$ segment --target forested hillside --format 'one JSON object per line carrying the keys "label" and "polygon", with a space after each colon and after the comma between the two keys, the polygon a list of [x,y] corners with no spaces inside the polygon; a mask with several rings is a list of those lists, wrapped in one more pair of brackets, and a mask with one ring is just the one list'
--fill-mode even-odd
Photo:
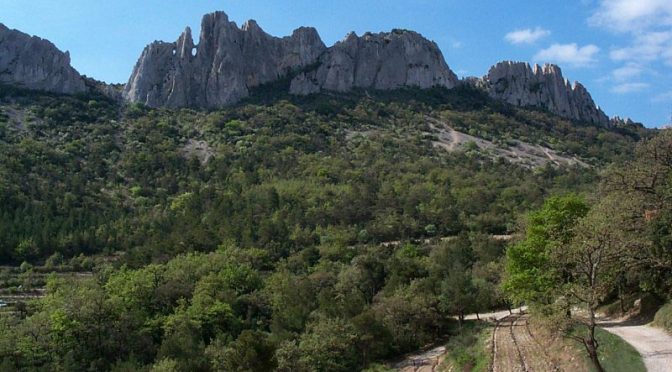
{"label": "forested hillside", "polygon": [[[655,133],[633,124],[610,128],[565,120],[542,111],[527,110],[492,101],[483,93],[467,88],[315,95],[301,98],[279,95],[273,86],[260,87],[251,98],[233,107],[212,111],[151,109],[137,104],[121,105],[101,95],[59,96],[2,87],[0,91],[0,257],[5,265],[20,266],[24,274],[45,263],[59,270],[86,261],[94,274],[71,278],[56,275],[47,280],[46,296],[0,315],[0,357],[5,368],[68,370],[354,370],[428,344],[457,326],[450,316],[508,305],[499,285],[504,267],[504,236],[516,233],[520,215],[540,207],[548,195],[593,192],[602,171],[611,163],[633,160],[635,143]],[[503,158],[499,149],[515,148],[521,142],[580,160],[575,166],[548,164],[536,166]],[[494,145],[486,149],[473,140],[449,149],[440,145],[435,122]]]}

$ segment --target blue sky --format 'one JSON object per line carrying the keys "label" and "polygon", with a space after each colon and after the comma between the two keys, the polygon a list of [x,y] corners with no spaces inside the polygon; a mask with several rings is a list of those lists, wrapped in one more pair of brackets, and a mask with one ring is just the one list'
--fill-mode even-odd
{"label": "blue sky", "polygon": [[537,63],[552,62],[560,64],[567,79],[581,81],[608,115],[628,116],[649,126],[659,126],[670,122],[672,113],[672,0],[522,0],[509,2],[490,0],[344,0],[338,1],[294,0],[198,0],[194,1],[142,0],[93,1],[89,0],[0,0],[0,22],[10,27],[51,40],[61,49],[70,51],[73,65],[83,74],[109,82],[125,82],[144,46],[154,40],[175,41],[185,26],[191,26],[197,35],[202,14],[222,9],[239,25],[248,19],[255,19],[270,34],[282,37],[301,25],[316,27],[327,46],[342,38],[349,32],[385,31],[395,28],[412,29],[437,42],[451,68],[460,76],[481,76],[497,61],[510,59]]}

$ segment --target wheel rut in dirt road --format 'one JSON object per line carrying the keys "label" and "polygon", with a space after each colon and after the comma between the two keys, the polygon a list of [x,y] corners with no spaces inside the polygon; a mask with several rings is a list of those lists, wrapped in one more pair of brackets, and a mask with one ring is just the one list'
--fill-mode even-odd
{"label": "wheel rut in dirt road", "polygon": [[528,370],[516,340],[514,326],[515,322],[520,318],[521,314],[512,314],[502,319],[496,323],[493,333],[493,372],[528,372]]}
{"label": "wheel rut in dirt road", "polygon": [[517,346],[522,356],[522,358],[528,371],[560,371],[557,367],[543,345],[535,338],[530,328],[528,315],[524,315],[516,319],[513,326]]}
{"label": "wheel rut in dirt road", "polygon": [[543,344],[536,338],[529,324],[529,314],[512,314],[503,318],[496,322],[493,334],[493,341],[492,372],[534,372],[538,371],[549,372],[561,371],[562,369],[558,367],[558,362],[550,355]]}

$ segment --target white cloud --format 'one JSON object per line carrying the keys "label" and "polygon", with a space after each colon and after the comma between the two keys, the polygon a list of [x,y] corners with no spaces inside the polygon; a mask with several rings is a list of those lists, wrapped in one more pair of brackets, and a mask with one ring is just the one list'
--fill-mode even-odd
{"label": "white cloud", "polygon": [[545,29],[538,27],[534,29],[520,29],[510,32],[505,35],[505,40],[512,44],[531,44],[545,37],[549,36],[551,32]]}
{"label": "white cloud", "polygon": [[672,102],[672,91],[668,91],[657,95],[654,97],[653,97],[652,101],[656,103],[665,102]]}
{"label": "white cloud", "polygon": [[552,44],[549,48],[541,50],[534,56],[535,61],[548,62],[571,65],[577,67],[582,67],[590,65],[596,62],[595,56],[600,50],[598,47],[592,44],[580,47],[575,43],[569,44]]}
{"label": "white cloud", "polygon": [[618,32],[629,32],[640,31],[654,27],[668,25],[672,25],[672,1],[668,0],[600,0],[600,6],[589,20],[592,24],[608,28]]}
{"label": "white cloud", "polygon": [[589,19],[591,24],[616,32],[628,34],[631,38],[628,45],[615,48],[610,53],[610,58],[615,61],[657,62],[661,61],[672,65],[672,0],[599,0],[599,7]]}
{"label": "white cloud", "polygon": [[648,61],[663,60],[672,65],[672,30],[670,31],[646,32],[642,33],[635,36],[632,45],[628,47],[613,49],[610,53],[610,58],[615,61]]}
{"label": "white cloud", "polygon": [[612,87],[612,92],[620,94],[623,94],[637,92],[647,89],[650,85],[647,83],[636,82],[634,83],[625,83],[617,85],[613,88]]}
{"label": "white cloud", "polygon": [[639,76],[643,73],[644,69],[640,65],[632,63],[630,63],[622,67],[616,69],[612,71],[612,75],[615,80],[622,82]]}

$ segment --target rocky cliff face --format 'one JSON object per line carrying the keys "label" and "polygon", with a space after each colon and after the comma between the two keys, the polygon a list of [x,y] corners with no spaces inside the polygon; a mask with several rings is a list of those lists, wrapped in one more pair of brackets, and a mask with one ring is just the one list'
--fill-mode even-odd
{"label": "rocky cliff face", "polygon": [[188,27],[175,43],[155,42],[146,47],[135,67],[123,95],[128,101],[145,103],[150,106],[187,107],[217,107],[232,104],[247,96],[251,88],[279,79],[295,69],[299,69],[315,62],[320,54],[326,49],[316,30],[312,28],[299,28],[290,37],[278,38],[268,35],[253,21],[249,21],[239,28],[222,11],[203,16],[199,44],[195,45]]}
{"label": "rocky cliff face", "polygon": [[447,66],[437,45],[414,32],[397,30],[390,33],[373,34],[368,33],[361,37],[351,34],[345,39],[327,50],[314,28],[298,28],[290,37],[278,38],[267,35],[255,21],[248,21],[239,29],[222,11],[203,17],[199,43],[195,46],[188,28],[175,43],[155,42],[145,48],[124,91],[124,96],[127,100],[154,106],[183,107],[217,107],[232,104],[247,96],[252,88],[284,77],[293,72],[306,69],[291,81],[290,93],[300,95],[314,93],[323,90],[344,92],[356,88],[393,89],[408,86],[427,88],[434,86],[453,87],[458,83],[456,76]]}
{"label": "rocky cliff face", "polygon": [[70,57],[68,52],[63,53],[50,42],[37,37],[28,35],[19,31],[10,29],[0,23],[0,83],[18,86],[23,88],[68,94],[86,91],[84,80],[76,70],[70,66]]}
{"label": "rocky cliff face", "polygon": [[561,70],[558,66],[547,64],[542,67],[538,65],[531,67],[528,63],[518,62],[500,62],[491,68],[488,74],[481,79],[471,79],[466,82],[486,90],[491,97],[518,106],[531,106],[544,108],[555,114],[566,118],[605,125],[609,125],[609,119],[605,114],[594,102],[591,96],[584,86],[577,82],[572,85],[563,77]]}
{"label": "rocky cliff face", "polygon": [[367,33],[360,37],[353,33],[327,50],[319,59],[319,65],[316,69],[299,74],[291,83],[290,93],[300,95],[314,93],[323,90],[343,92],[356,88],[367,88],[383,90],[395,89],[408,86],[427,88],[438,86],[453,88],[458,82],[457,78],[447,65],[437,45],[412,31],[394,30],[390,33]]}
{"label": "rocky cliff face", "polygon": [[540,107],[565,118],[607,125],[610,120],[595,104],[587,90],[579,83],[570,84],[562,75],[560,68],[554,65],[534,66],[518,62],[501,62],[491,68],[484,78],[468,78],[460,82],[447,65],[441,52],[435,43],[412,31],[397,30],[387,33],[367,33],[360,37],[353,33],[327,49],[314,28],[298,28],[291,36],[279,38],[268,35],[253,21],[248,21],[239,29],[222,11],[203,16],[199,42],[195,45],[188,27],[175,43],[155,41],[144,49],[123,92],[124,99],[153,106],[211,108],[233,104],[248,96],[252,88],[293,75],[289,89],[291,94],[304,95],[325,91],[346,92],[356,88],[386,90],[408,87],[428,88],[438,86],[450,89],[459,84],[472,85],[484,90],[493,98],[518,106]]}

